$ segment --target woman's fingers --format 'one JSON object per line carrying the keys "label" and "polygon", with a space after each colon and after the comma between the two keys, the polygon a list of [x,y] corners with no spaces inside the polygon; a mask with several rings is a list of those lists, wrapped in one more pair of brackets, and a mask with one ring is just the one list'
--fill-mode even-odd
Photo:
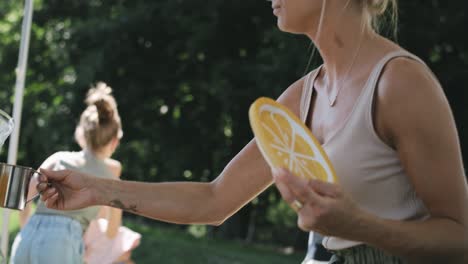
{"label": "woman's fingers", "polygon": [[303,202],[308,202],[312,203],[316,202],[320,200],[320,196],[316,194],[313,190],[309,188],[307,180],[303,179],[292,174],[288,170],[282,169],[279,175],[278,179],[286,184],[292,192],[295,197]]}
{"label": "woman's fingers", "polygon": [[46,176],[42,173],[42,169],[41,168],[41,173],[39,173],[38,182],[36,186],[36,190],[42,195],[43,195],[48,191],[50,190],[52,186],[50,182],[48,180],[47,176]]}
{"label": "woman's fingers", "polygon": [[45,201],[45,204],[47,208],[58,208],[58,203],[59,195],[60,194],[57,193],[53,194],[50,198]]}
{"label": "woman's fingers", "polygon": [[41,174],[39,174],[39,182],[46,182],[47,181],[47,177],[45,175]]}
{"label": "woman's fingers", "polygon": [[308,184],[310,188],[311,188],[316,192],[322,195],[322,196],[326,196],[336,198],[340,195],[339,187],[335,184],[334,184],[319,180],[310,180]]}
{"label": "woman's fingers", "polygon": [[66,170],[55,171],[42,168],[41,167],[40,171],[42,175],[46,177],[46,181],[48,180],[54,182],[52,181],[58,182],[62,181],[68,176],[72,173],[70,172],[72,171]]}
{"label": "woman's fingers", "polygon": [[45,190],[41,193],[41,199],[44,201],[46,201],[56,194],[58,194],[58,192],[56,188],[55,187],[51,187]]}
{"label": "woman's fingers", "polygon": [[301,205],[310,204],[316,204],[320,201],[321,197],[317,194],[308,186],[308,182],[303,179],[293,175],[287,170],[283,169],[275,169],[273,172],[275,178],[275,182],[283,196],[284,199],[290,204],[296,203],[296,199]]}
{"label": "woman's fingers", "polygon": [[53,183],[59,183],[65,181],[66,177],[70,175],[71,171],[66,170],[58,171],[54,171],[41,168],[40,169],[39,184],[37,184],[36,188],[41,195],[41,200],[45,202],[46,206],[50,208],[57,208],[58,202],[60,197],[62,196],[59,188]]}
{"label": "woman's fingers", "polygon": [[276,185],[277,188],[285,201],[289,204],[291,204],[295,199],[295,197],[292,192],[284,181],[278,179],[279,176],[282,172],[278,169],[275,168],[271,170],[274,177]]}
{"label": "woman's fingers", "polygon": [[39,193],[43,193],[45,191],[50,187],[48,183],[46,182],[42,182],[38,184],[37,183],[36,188]]}

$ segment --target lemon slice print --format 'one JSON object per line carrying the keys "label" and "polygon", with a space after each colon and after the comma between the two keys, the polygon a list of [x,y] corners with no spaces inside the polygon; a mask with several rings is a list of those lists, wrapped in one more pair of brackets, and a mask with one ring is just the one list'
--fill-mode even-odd
{"label": "lemon slice print", "polygon": [[249,116],[251,127],[253,131],[259,148],[268,164],[272,167],[287,169],[297,176],[307,179],[316,179],[333,183],[337,182],[336,174],[325,152],[317,140],[310,131],[289,109],[277,102],[271,99],[262,97],[256,100],[251,106],[249,110]]}

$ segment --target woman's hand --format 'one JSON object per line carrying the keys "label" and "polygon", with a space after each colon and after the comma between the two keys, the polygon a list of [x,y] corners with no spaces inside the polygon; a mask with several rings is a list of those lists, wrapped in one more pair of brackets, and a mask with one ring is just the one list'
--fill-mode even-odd
{"label": "woman's hand", "polygon": [[305,231],[315,231],[328,236],[338,236],[344,238],[352,239],[354,236],[353,232],[357,231],[358,227],[363,225],[364,216],[366,215],[341,189],[339,185],[316,180],[306,180],[295,176],[285,169],[274,169],[273,172],[275,183],[283,198],[298,213],[298,226]]}
{"label": "woman's hand", "polygon": [[92,188],[96,186],[94,183],[95,178],[78,172],[68,170],[56,171],[41,169],[40,171],[42,175],[40,176],[39,183],[36,188],[41,194],[41,200],[45,202],[45,205],[49,208],[59,210],[73,210],[95,205],[96,201],[96,191]]}

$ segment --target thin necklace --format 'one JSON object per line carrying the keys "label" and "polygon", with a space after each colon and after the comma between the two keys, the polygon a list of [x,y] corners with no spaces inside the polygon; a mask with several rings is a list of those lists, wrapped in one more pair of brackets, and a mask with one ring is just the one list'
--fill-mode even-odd
{"label": "thin necklace", "polygon": [[[348,79],[348,76],[350,72],[353,67],[356,60],[358,54],[359,54],[362,44],[362,35],[364,34],[361,34],[361,35],[357,50],[356,51],[351,63],[350,66],[347,71],[344,78],[338,83],[340,84],[337,89],[332,95],[331,98],[328,95],[327,97],[329,104],[330,107],[333,107],[335,104],[344,82],[345,81]],[[326,86],[327,88],[329,87],[329,83],[328,78],[325,78],[326,82]]]}

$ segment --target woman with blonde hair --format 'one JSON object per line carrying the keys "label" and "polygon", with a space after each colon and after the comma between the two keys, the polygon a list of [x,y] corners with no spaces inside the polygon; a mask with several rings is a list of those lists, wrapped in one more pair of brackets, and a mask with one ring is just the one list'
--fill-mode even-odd
{"label": "woman with blonde hair", "polygon": [[[102,214],[109,222],[107,233],[112,237],[116,236],[121,220],[122,210],[113,208],[96,206],[70,211],[60,211],[47,208],[44,203],[40,201],[33,215],[29,219],[30,205],[20,215],[22,229],[15,239],[12,250],[11,263],[25,264],[30,263],[46,263],[50,264],[57,263],[83,263],[84,246],[82,237],[91,220],[97,217],[100,209]],[[111,94],[112,89],[104,83],[100,82],[88,91],[86,101],[87,107],[82,113],[75,131],[75,138],[82,150],[78,152],[61,151],[52,155],[43,162],[41,168],[56,170],[67,169],[94,175],[102,179],[119,179],[121,171],[121,166],[119,162],[110,158],[119,144],[122,134],[121,122],[115,99]],[[30,188],[35,188],[36,183],[31,183]]]}
{"label": "woman with blonde hair", "polygon": [[[396,0],[273,0],[272,7],[280,30],[309,37],[321,55],[323,64],[287,88],[278,100],[303,120],[322,144],[336,170],[339,185],[313,181],[303,181],[282,169],[271,169],[264,160],[254,139],[235,157],[215,180],[208,183],[181,182],[173,183],[148,183],[105,180],[70,171],[45,171],[37,190],[44,191],[42,198],[48,207],[62,210],[80,208],[91,205],[109,205],[152,218],[175,223],[220,224],[274,182],[287,202],[298,212],[298,224],[300,228],[324,235],[323,245],[334,254],[332,263],[434,263],[466,263],[468,252],[468,196],[457,131],[449,105],[439,83],[422,60],[388,39],[378,34],[376,27],[379,17],[391,7],[396,11]],[[48,188],[46,180],[54,181],[55,185]],[[306,262],[312,261],[308,255]]]}

